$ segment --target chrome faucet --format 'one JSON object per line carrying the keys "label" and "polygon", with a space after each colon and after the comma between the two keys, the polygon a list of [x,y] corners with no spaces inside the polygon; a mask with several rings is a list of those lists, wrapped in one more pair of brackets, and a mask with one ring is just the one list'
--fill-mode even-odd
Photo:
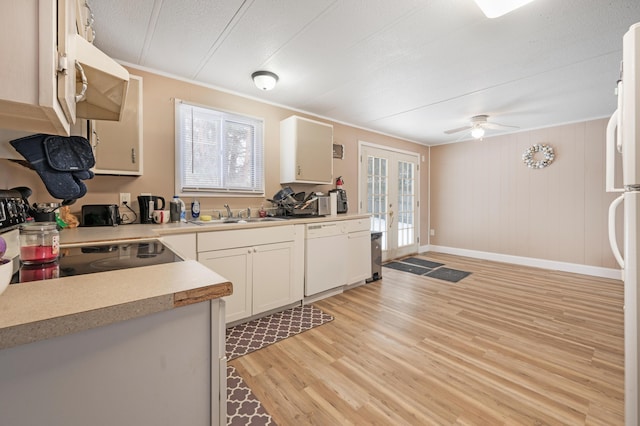
{"label": "chrome faucet", "polygon": [[226,207],[227,212],[227,216],[228,218],[232,218],[232,213],[229,205],[228,204],[224,204],[225,209]]}

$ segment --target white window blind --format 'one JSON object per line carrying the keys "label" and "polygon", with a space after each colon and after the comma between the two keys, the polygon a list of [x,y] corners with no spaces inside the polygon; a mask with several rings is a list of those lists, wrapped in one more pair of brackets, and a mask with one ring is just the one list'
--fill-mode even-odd
{"label": "white window blind", "polygon": [[179,193],[184,194],[222,193],[227,194],[264,195],[263,124],[262,120],[191,104],[177,100],[176,105],[176,184]]}

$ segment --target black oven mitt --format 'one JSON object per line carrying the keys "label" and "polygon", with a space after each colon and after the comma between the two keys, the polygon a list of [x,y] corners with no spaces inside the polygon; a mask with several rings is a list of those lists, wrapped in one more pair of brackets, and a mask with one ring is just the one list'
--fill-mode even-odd
{"label": "black oven mitt", "polygon": [[74,200],[85,195],[88,187],[81,181],[93,178],[93,173],[90,169],[95,165],[95,159],[89,141],[85,138],[77,136],[66,137],[42,134],[33,135],[10,141],[11,145],[25,158],[36,171],[41,178],[50,194],[56,198],[66,200]]}

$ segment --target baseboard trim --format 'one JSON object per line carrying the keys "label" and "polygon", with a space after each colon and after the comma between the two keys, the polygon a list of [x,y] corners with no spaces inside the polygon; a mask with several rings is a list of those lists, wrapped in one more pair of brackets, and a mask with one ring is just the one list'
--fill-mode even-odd
{"label": "baseboard trim", "polygon": [[623,272],[619,269],[608,268],[579,264],[518,256],[488,252],[434,245],[427,245],[419,247],[420,253],[425,253],[430,251],[487,260],[540,268],[587,275],[604,278],[621,280]]}

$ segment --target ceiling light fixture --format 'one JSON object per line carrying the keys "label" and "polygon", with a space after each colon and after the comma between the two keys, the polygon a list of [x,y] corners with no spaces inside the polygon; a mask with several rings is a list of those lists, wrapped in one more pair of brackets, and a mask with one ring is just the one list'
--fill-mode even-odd
{"label": "ceiling light fixture", "polygon": [[474,0],[480,8],[487,17],[488,18],[496,18],[506,14],[534,0]]}
{"label": "ceiling light fixture", "polygon": [[275,86],[279,79],[275,73],[268,71],[255,71],[251,76],[255,84],[259,89],[267,91],[272,90]]}
{"label": "ceiling light fixture", "polygon": [[485,129],[482,127],[476,126],[478,127],[474,127],[471,131],[471,136],[476,139],[481,139],[485,134]]}

